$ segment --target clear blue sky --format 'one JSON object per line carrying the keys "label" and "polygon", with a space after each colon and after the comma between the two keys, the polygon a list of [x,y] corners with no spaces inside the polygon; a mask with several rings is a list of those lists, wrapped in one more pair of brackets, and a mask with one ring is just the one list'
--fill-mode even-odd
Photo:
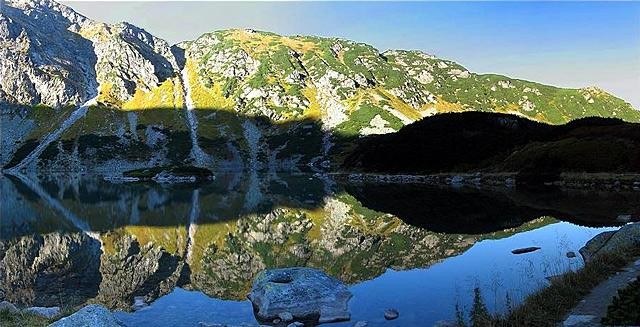
{"label": "clear blue sky", "polygon": [[65,2],[80,12],[94,19],[108,22],[129,21],[172,43],[196,37],[205,32],[218,29],[249,27],[284,34],[307,34],[342,37],[371,44],[382,51],[388,49],[419,49],[443,58],[455,60],[475,72],[486,73],[491,72],[566,87],[600,86],[640,108],[640,2],[378,2],[77,2]]}

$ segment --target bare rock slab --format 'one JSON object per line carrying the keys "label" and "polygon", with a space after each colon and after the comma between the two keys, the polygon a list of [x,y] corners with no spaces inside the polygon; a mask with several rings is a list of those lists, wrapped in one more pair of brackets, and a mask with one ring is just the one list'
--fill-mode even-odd
{"label": "bare rock slab", "polygon": [[254,280],[252,289],[248,296],[253,305],[255,316],[260,322],[271,322],[283,314],[291,314],[293,320],[318,323],[324,323],[350,320],[348,302],[352,295],[343,283],[319,270],[311,268],[301,268],[297,267],[268,270],[259,273]]}
{"label": "bare rock slab", "polygon": [[617,231],[604,232],[597,235],[586,243],[584,247],[579,250],[585,262],[592,260],[596,256],[603,253],[610,253],[622,250],[631,247],[640,246],[640,223],[632,223],[624,226]]}
{"label": "bare rock slab", "polygon": [[89,305],[81,309],[75,313],[67,317],[61,319],[48,326],[51,327],[84,327],[88,326],[97,327],[119,327],[123,326],[119,320],[113,316],[111,312],[103,306],[95,304]]}

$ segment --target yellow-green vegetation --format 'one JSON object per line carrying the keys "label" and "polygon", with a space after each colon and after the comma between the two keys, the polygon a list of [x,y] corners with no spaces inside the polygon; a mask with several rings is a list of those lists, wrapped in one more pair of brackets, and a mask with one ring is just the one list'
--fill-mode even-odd
{"label": "yellow-green vegetation", "polygon": [[277,50],[277,47],[281,44],[296,51],[303,53],[317,49],[317,44],[313,42],[308,41],[301,37],[290,37],[282,36],[272,33],[250,31],[246,30],[236,29],[237,30],[221,31],[230,38],[239,41],[243,49],[248,53],[252,55],[258,55],[267,54]]}
{"label": "yellow-green vegetation", "polygon": [[124,227],[124,232],[135,237],[138,242],[143,246],[149,244],[159,246],[167,252],[171,254],[180,254],[184,253],[186,246],[186,226],[145,226],[133,225]]}
{"label": "yellow-green vegetation", "polygon": [[321,110],[322,110],[317,98],[317,88],[307,87],[302,90],[301,92],[306,98],[309,102],[308,106],[303,113],[303,117],[310,119],[319,120],[321,117]]}
{"label": "yellow-green vegetation", "polygon": [[111,83],[103,83],[99,88],[97,100],[102,103],[110,107],[118,108],[122,106],[123,102],[114,94],[114,85]]}
{"label": "yellow-green vegetation", "polygon": [[181,86],[177,78],[165,80],[162,84],[147,91],[142,90],[138,88],[130,100],[122,104],[121,109],[126,110],[164,109],[175,109],[183,107],[183,102]]}
{"label": "yellow-green vegetation", "polygon": [[399,112],[404,116],[412,120],[418,120],[422,118],[420,112],[415,109],[402,100],[397,97],[386,90],[378,87],[377,89],[379,93],[385,97],[388,101],[391,107]]}
{"label": "yellow-green vegetation", "polygon": [[198,77],[199,75],[197,65],[191,59],[187,59],[185,66],[187,73],[188,80],[191,91],[191,99],[195,107],[199,109],[210,109],[231,110],[235,105],[235,103],[232,99],[224,97],[221,85],[214,82],[212,85],[208,86],[203,85]]}

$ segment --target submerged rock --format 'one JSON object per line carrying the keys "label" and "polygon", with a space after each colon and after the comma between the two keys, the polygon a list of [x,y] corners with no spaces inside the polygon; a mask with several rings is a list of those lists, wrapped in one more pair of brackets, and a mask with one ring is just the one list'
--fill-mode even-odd
{"label": "submerged rock", "polygon": [[523,254],[533,252],[538,250],[542,248],[539,247],[527,247],[525,248],[521,248],[510,251],[514,254]]}
{"label": "submerged rock", "polygon": [[262,271],[254,280],[252,289],[248,297],[253,305],[256,318],[263,322],[270,322],[284,314],[288,313],[292,316],[292,320],[317,323],[323,323],[350,320],[350,314],[348,308],[348,302],[352,295],[344,284],[337,280],[316,269],[308,268],[284,268]]}
{"label": "submerged rock", "polygon": [[399,314],[398,310],[394,309],[387,309],[389,310],[385,310],[384,315],[385,319],[388,320],[393,320],[398,318],[399,316]]}
{"label": "submerged rock", "polygon": [[124,325],[119,320],[114,317],[110,311],[103,306],[94,304],[85,307],[70,316],[63,318],[48,326],[51,327],[83,327],[87,326],[98,327],[120,327]]}
{"label": "submerged rock", "polygon": [[611,253],[623,250],[630,247],[639,246],[640,244],[640,223],[633,223],[624,226],[617,231],[611,231],[600,233],[586,243],[579,251],[585,262],[592,260],[597,255],[605,253]]}

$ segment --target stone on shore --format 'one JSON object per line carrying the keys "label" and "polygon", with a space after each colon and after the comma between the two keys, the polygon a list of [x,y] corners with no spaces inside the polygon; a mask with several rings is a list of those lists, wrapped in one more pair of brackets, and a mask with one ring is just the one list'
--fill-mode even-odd
{"label": "stone on shore", "polygon": [[258,274],[254,280],[252,289],[248,296],[253,305],[255,315],[260,322],[271,322],[276,319],[281,319],[278,315],[289,313],[295,321],[318,323],[324,323],[350,320],[348,302],[352,295],[344,284],[319,270],[310,268],[284,268],[264,271]]}
{"label": "stone on shore", "polygon": [[119,327],[123,326],[120,321],[115,318],[110,311],[103,306],[97,304],[93,304],[85,307],[73,314],[67,317],[65,317],[48,326],[51,327],[83,327],[87,326],[98,327]]}
{"label": "stone on shore", "polygon": [[22,311],[32,313],[45,318],[50,319],[59,315],[61,311],[62,310],[58,307],[30,307],[25,309]]}
{"label": "stone on shore", "polygon": [[579,251],[586,263],[591,260],[596,256],[605,253],[611,253],[622,250],[629,247],[640,246],[640,223],[633,223],[624,226],[617,231],[611,231],[600,233],[586,243]]}

